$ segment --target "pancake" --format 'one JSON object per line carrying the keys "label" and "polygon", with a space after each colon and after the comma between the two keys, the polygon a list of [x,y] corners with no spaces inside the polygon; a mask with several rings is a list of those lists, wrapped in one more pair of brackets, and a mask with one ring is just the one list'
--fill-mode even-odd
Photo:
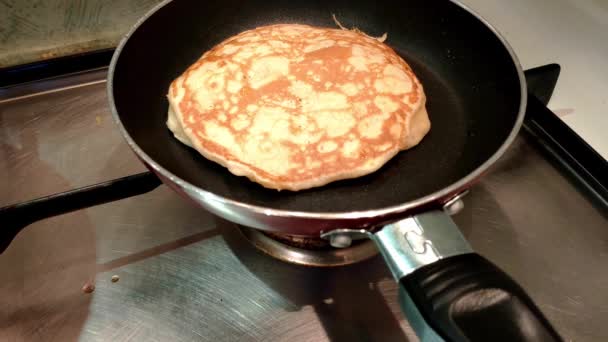
{"label": "pancake", "polygon": [[359,177],[376,171],[399,152],[417,145],[430,129],[423,88],[407,63],[385,44],[360,32],[292,24],[281,24],[261,27],[241,33],[226,40],[207,52],[171,84],[168,92],[169,108],[167,125],[177,139],[196,150],[206,158],[222,165],[235,175],[245,176],[267,188],[295,191],[324,185],[337,180]]}

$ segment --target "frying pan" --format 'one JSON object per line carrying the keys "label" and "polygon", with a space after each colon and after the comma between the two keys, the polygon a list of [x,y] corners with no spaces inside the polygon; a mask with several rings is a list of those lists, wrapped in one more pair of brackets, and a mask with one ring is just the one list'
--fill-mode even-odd
{"label": "frying pan", "polygon": [[[474,253],[448,214],[463,193],[501,156],[515,137],[523,121],[527,93],[523,72],[511,48],[492,26],[463,5],[454,1],[389,0],[381,1],[290,1],[268,0],[264,2],[175,0],[162,3],[138,22],[118,46],[110,67],[108,92],[113,114],[128,143],[142,161],[164,183],[183,196],[221,217],[246,226],[286,234],[328,238],[336,246],[346,246],[351,239],[369,238],[375,241],[402,291],[402,309],[422,340],[482,341],[555,341],[561,338],[522,288],[489,261]],[[168,105],[166,95],[170,83],[207,50],[228,37],[258,26],[276,23],[295,23],[334,27],[332,13],[346,26],[356,27],[374,37],[388,32],[387,43],[410,64],[424,86],[432,129],[416,148],[400,153],[377,172],[361,178],[336,182],[323,187],[297,192],[270,190],[230,173],[177,141],[165,125]]]}

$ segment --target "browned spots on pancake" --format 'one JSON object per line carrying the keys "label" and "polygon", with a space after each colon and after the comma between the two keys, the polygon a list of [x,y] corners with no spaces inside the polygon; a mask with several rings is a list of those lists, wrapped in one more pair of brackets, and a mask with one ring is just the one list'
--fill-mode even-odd
{"label": "browned spots on pancake", "polygon": [[410,67],[389,47],[371,38],[355,32],[330,29],[320,29],[302,25],[274,25],[244,32],[221,43],[209,51],[172,83],[170,93],[175,98],[181,93],[178,103],[184,128],[196,135],[199,148],[226,161],[240,165],[280,188],[291,188],[290,184],[364,168],[371,160],[380,159],[401,149],[407,130],[405,118],[424,105],[422,90]]}

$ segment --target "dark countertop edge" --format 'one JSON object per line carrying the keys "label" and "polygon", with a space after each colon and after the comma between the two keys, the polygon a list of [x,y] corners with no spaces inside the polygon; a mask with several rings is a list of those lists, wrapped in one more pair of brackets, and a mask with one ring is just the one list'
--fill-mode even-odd
{"label": "dark countertop edge", "polygon": [[561,68],[560,64],[553,63],[526,70],[525,74],[529,92],[526,115],[523,128],[533,139],[536,144],[547,154],[551,161],[574,183],[580,186],[584,192],[595,204],[604,209],[608,208],[608,162],[579,135],[547,107],[559,78]]}
{"label": "dark countertop edge", "polygon": [[66,56],[42,61],[4,68],[0,68],[0,89],[8,88],[19,85],[68,75],[106,67],[110,64],[114,49],[103,49]]}

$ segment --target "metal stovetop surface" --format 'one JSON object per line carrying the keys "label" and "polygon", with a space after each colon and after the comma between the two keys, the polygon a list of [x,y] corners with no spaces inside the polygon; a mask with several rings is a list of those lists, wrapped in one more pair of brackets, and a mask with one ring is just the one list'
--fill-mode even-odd
{"label": "metal stovetop surface", "polygon": [[[37,222],[21,233],[0,259],[0,340],[30,340],[63,341],[71,340],[154,341],[184,340],[237,341],[413,341],[417,339],[399,311],[396,286],[380,257],[352,266],[324,269],[290,265],[266,256],[249,245],[232,224],[211,215],[185,201],[164,186],[148,194]],[[465,209],[454,218],[475,249],[511,274],[526,289],[567,341],[600,341],[608,339],[608,271],[608,228],[606,212],[593,204],[558,168],[541,154],[530,137],[522,133],[508,152],[465,199]],[[105,93],[105,70],[69,79],[70,83],[90,82],[86,86],[0,103],[0,204],[1,206],[143,171],[144,167],[129,150],[112,121]],[[82,293],[82,285],[92,280],[97,288],[90,294]],[[114,274],[121,278],[117,283],[110,281]]]}

